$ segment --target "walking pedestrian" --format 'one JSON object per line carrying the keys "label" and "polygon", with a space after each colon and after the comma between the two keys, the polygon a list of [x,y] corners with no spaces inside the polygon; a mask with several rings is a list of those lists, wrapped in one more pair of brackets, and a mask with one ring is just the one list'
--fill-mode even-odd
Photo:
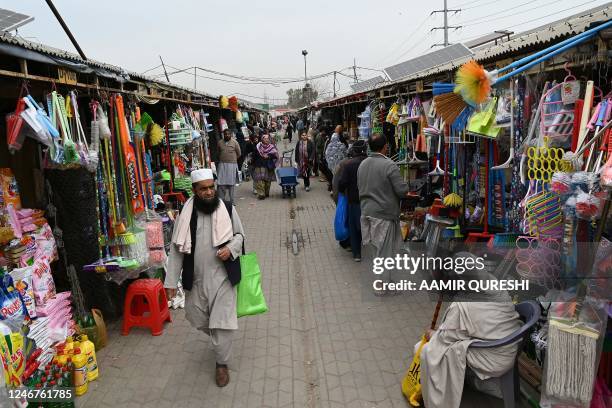
{"label": "walking pedestrian", "polygon": [[241,149],[239,144],[236,139],[232,137],[232,133],[229,129],[223,130],[223,140],[218,141],[218,148],[219,154],[216,168],[217,172],[217,183],[221,199],[226,200],[234,205],[234,195],[235,185],[239,183],[238,172],[238,160],[241,155]]}
{"label": "walking pedestrian", "polygon": [[305,190],[310,192],[310,173],[312,169],[315,155],[315,150],[314,143],[308,139],[306,130],[300,134],[300,139],[295,148],[295,161],[298,166],[299,172],[299,176],[303,178]]}
{"label": "walking pedestrian", "polygon": [[275,170],[279,157],[276,146],[270,142],[270,137],[268,134],[264,134],[257,145],[253,155],[254,163],[254,169],[253,178],[256,182],[256,187],[258,198],[262,200],[269,196],[270,189],[272,181],[276,180]]}
{"label": "walking pedestrian", "polygon": [[325,126],[321,123],[318,127],[314,142],[315,142],[316,154],[316,165],[317,171],[319,177],[319,181],[323,182],[327,180],[325,180],[324,169],[324,156],[325,146],[327,139],[327,134]]}
{"label": "walking pedestrian", "polygon": [[[400,200],[409,195],[409,185],[403,180],[398,167],[391,159],[386,156],[388,152],[388,145],[385,137],[379,133],[374,133],[369,140],[369,146],[372,153],[369,157],[362,161],[358,169],[358,187],[361,211],[361,223],[362,241],[364,245],[370,244],[375,247],[375,258],[394,258],[402,249],[403,242],[400,225]],[[378,278],[388,283],[391,279],[391,271],[388,270]],[[384,295],[387,291],[374,291],[378,295]]]}
{"label": "walking pedestrian", "polygon": [[178,281],[182,278],[182,285],[186,290],[185,317],[195,328],[210,336],[216,364],[215,380],[218,387],[225,387],[230,381],[228,366],[231,358],[233,333],[238,329],[236,306],[236,286],[240,280],[240,275],[226,269],[224,261],[238,258],[242,252],[244,237],[244,231],[236,209],[230,203],[221,201],[218,197],[211,169],[199,169],[191,173],[194,196],[187,201],[176,222],[172,238],[164,286],[169,300],[176,296]]}
{"label": "walking pedestrian", "polygon": [[361,262],[361,247],[362,241],[360,220],[361,216],[358,182],[358,169],[361,164],[367,157],[367,146],[365,140],[357,140],[351,147],[351,157],[342,170],[337,175],[339,179],[338,186],[339,191],[346,195],[348,203],[348,221],[350,246],[354,261]]}
{"label": "walking pedestrian", "polygon": [[285,138],[288,139],[289,143],[293,142],[292,141],[293,129],[291,122],[289,122],[288,124],[287,122],[285,133]]}
{"label": "walking pedestrian", "polygon": [[299,135],[305,128],[305,124],[301,117],[299,118],[296,124],[296,129]]}
{"label": "walking pedestrian", "polygon": [[256,181],[254,177],[254,158],[257,145],[259,141],[259,136],[256,134],[252,134],[246,144],[245,151],[246,160],[247,162],[249,175],[251,176],[253,184],[253,188],[252,190],[254,195],[258,194],[257,193],[256,186]]}
{"label": "walking pedestrian", "polygon": [[336,173],[338,164],[347,157],[348,144],[344,138],[342,133],[343,129],[341,125],[337,125],[335,131],[326,147],[325,154],[326,161],[329,171],[328,176],[331,172],[331,178],[328,177],[328,184],[333,184],[333,178]]}

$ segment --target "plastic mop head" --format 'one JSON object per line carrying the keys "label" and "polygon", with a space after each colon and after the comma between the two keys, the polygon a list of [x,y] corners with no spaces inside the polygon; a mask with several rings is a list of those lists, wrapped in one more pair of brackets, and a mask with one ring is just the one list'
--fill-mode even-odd
{"label": "plastic mop head", "polygon": [[152,146],[154,146],[159,145],[162,141],[164,137],[164,133],[162,128],[157,124],[153,123],[148,126],[148,130],[150,142]]}
{"label": "plastic mop head", "polygon": [[463,201],[462,197],[458,195],[459,194],[453,192],[444,197],[444,198],[443,202],[446,207],[457,208],[462,206],[463,202]]}
{"label": "plastic mop head", "polygon": [[454,93],[460,93],[466,102],[477,104],[484,102],[489,95],[491,90],[491,81],[483,66],[472,60],[461,66],[457,72],[455,81],[456,85],[454,89]]}

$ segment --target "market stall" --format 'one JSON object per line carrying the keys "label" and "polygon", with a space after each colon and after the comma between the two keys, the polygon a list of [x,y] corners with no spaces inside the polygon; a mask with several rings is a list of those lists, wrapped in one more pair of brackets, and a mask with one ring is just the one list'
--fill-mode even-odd
{"label": "market stall", "polygon": [[[96,380],[98,371],[94,353],[107,343],[104,319],[112,319],[122,315],[123,301],[128,283],[142,277],[161,277],[170,240],[174,216],[192,192],[189,174],[195,168],[214,167],[216,141],[225,125],[237,132],[247,133],[247,124],[256,120],[262,112],[233,98],[229,107],[209,95],[133,75],[130,79],[122,69],[93,61],[84,61],[71,54],[39,46],[33,51],[24,51],[31,43],[2,34],[0,42],[9,44],[1,52],[7,54],[0,64],[0,112],[7,120],[0,123],[0,160],[0,295],[2,306],[0,321],[0,355],[3,366],[2,397],[26,385],[28,389],[63,390],[71,386],[78,397],[88,391],[88,381]],[[27,395],[13,399],[24,407]],[[182,306],[179,297],[171,304],[174,308]],[[57,69],[58,77],[49,76]]]}
{"label": "market stall", "polygon": [[[521,394],[532,406],[600,406],[610,393],[610,359],[609,308],[612,219],[610,212],[612,178],[610,97],[609,64],[609,4],[491,45],[478,45],[465,57],[409,74],[408,78],[383,83],[362,91],[319,103],[322,119],[344,125],[350,134],[366,140],[374,133],[384,135],[389,145],[389,154],[410,186],[411,194],[402,204],[401,226],[406,245],[413,253],[451,254],[463,251],[488,257],[487,270],[498,280],[530,281],[529,290],[511,290],[514,302],[536,301],[542,316],[525,334],[517,362],[521,380]],[[436,278],[451,281],[453,277],[428,270]],[[542,40],[550,32],[557,36],[553,42]],[[414,65],[426,66],[427,62],[416,59]]]}

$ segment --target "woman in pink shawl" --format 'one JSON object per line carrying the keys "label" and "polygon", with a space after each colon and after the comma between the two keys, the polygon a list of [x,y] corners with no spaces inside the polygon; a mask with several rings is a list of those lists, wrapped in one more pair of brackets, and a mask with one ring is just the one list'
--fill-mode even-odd
{"label": "woman in pink shawl", "polygon": [[259,200],[262,200],[269,196],[271,182],[276,180],[275,170],[279,157],[275,144],[270,143],[270,138],[268,134],[264,134],[253,152],[253,168],[254,166],[253,179],[256,184],[256,189]]}

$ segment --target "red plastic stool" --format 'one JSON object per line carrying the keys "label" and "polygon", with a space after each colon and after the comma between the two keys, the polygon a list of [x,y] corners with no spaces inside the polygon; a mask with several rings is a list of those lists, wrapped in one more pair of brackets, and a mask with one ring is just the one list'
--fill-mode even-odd
{"label": "red plastic stool", "polygon": [[124,306],[124,315],[121,335],[128,335],[131,327],[149,327],[153,336],[161,335],[163,331],[163,323],[166,321],[172,321],[168,307],[166,295],[161,281],[157,279],[140,279],[130,284],[128,288]]}

